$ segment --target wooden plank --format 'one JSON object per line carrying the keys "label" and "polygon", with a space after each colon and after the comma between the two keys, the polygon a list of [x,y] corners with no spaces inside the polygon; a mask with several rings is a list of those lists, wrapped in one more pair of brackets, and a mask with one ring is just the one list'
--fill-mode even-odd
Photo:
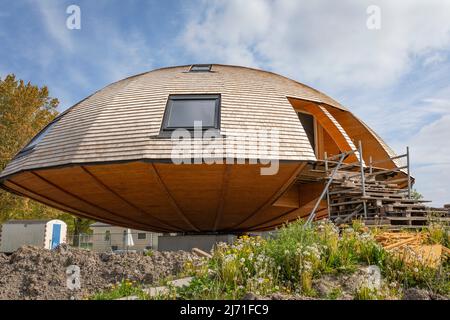
{"label": "wooden plank", "polygon": [[233,225],[231,229],[235,229],[237,228],[246,222],[253,217],[257,215],[273,204],[294,182],[299,174],[307,164],[308,163],[304,162],[299,164],[297,168],[294,170],[290,176],[281,187],[260,207],[249,215],[243,219],[238,223],[234,225]]}
{"label": "wooden plank", "polygon": [[177,230],[181,231],[183,230],[178,227],[170,224],[154,216],[143,210],[131,202],[126,199],[118,193],[104,183],[94,174],[85,167],[84,166],[80,166],[81,169],[88,175],[101,187],[105,190],[110,193],[115,197],[119,199],[135,210],[139,212],[145,217],[149,217],[153,220],[162,225],[167,229],[164,230]]}
{"label": "wooden plank", "polygon": [[224,166],[224,168],[222,186],[221,192],[219,198],[219,205],[216,212],[216,217],[214,223],[213,230],[216,231],[222,218],[223,213],[224,209],[224,205],[226,200],[229,183],[232,167],[232,166],[228,164]]}
{"label": "wooden plank", "polygon": [[169,201],[181,219],[191,228],[195,231],[199,232],[200,230],[195,226],[192,223],[181,210],[178,205],[177,203],[167,188],[167,187],[164,182],[159,175],[157,170],[154,164],[152,163],[150,167],[152,171],[157,179],[158,184],[164,192],[166,195]]}

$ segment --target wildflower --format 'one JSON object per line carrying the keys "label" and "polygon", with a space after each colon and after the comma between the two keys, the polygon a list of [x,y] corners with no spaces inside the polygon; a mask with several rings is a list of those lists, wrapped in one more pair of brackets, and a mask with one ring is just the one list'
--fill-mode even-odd
{"label": "wildflower", "polygon": [[412,270],[416,273],[420,272],[418,271],[420,270],[416,267]]}
{"label": "wildflower", "polygon": [[305,262],[304,267],[305,271],[310,271],[312,268],[311,264],[307,262]]}

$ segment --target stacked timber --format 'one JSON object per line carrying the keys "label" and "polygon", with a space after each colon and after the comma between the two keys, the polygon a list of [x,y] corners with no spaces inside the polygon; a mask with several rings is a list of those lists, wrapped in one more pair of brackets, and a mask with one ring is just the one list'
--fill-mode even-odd
{"label": "stacked timber", "polygon": [[329,190],[329,200],[330,218],[337,223],[345,223],[356,218],[363,218],[367,225],[400,226],[418,227],[426,225],[433,221],[447,222],[450,221],[450,216],[448,211],[440,210],[432,210],[424,204],[429,201],[418,199],[409,199],[407,189],[402,189],[399,185],[388,180],[380,179],[366,173],[363,187],[361,176],[355,175],[354,171],[349,172],[341,171],[334,178]]}

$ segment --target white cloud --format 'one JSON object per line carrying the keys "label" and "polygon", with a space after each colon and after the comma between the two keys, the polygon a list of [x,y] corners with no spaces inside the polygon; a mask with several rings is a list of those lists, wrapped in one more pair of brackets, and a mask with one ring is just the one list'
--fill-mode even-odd
{"label": "white cloud", "polygon": [[[35,2],[29,1],[37,7],[41,22],[45,27],[44,29],[49,37],[48,41],[36,43],[33,48],[23,48],[36,58],[36,63],[41,70],[48,73],[57,69],[59,78],[50,78],[45,82],[56,96],[60,97],[60,109],[63,110],[85,97],[74,94],[81,92],[87,95],[110,83],[141,72],[146,71],[152,68],[153,57],[156,51],[151,48],[143,31],[125,28],[113,19],[96,19],[99,17],[91,12],[95,10],[102,12],[96,5],[89,6],[85,5],[81,7],[82,19],[82,28],[78,30],[70,30],[66,28],[66,6],[63,2],[51,1],[43,1]],[[64,83],[61,83],[61,78],[64,78]]]}
{"label": "white cloud", "polygon": [[450,164],[440,164],[438,165],[432,165],[415,168],[413,173],[417,182],[418,180],[417,187],[418,191],[423,195],[425,200],[433,200],[433,205],[437,206],[441,206],[450,203],[450,190],[449,186],[450,176]]}
{"label": "white cloud", "polygon": [[443,164],[450,165],[450,150],[449,146],[450,134],[450,102],[449,100],[447,114],[425,126],[408,141],[413,147],[413,153],[416,163],[421,164]]}
{"label": "white cloud", "polygon": [[[329,92],[340,94],[348,105],[399,151],[403,152],[406,145],[410,145],[418,189],[437,204],[450,202],[450,194],[447,189],[450,155],[450,92],[444,65],[450,49],[450,1],[393,0],[347,0],[331,2],[323,0],[307,1],[282,0],[278,1],[252,0],[243,2],[238,0],[215,0],[196,3],[195,8],[204,8],[204,14],[199,14],[200,10],[193,10],[189,23],[180,37],[184,46],[196,62],[218,62],[253,66],[272,70]],[[381,29],[377,31],[366,29],[367,11],[369,5],[378,5],[381,10]]]}
{"label": "white cloud", "polygon": [[65,7],[61,6],[61,2],[59,5],[53,1],[33,1],[29,3],[33,6],[36,6],[40,13],[42,17],[42,21],[45,26],[47,31],[53,38],[56,42],[62,49],[70,51],[74,48],[73,44],[71,40],[71,30],[67,29],[66,24],[67,15],[65,11]]}
{"label": "white cloud", "polygon": [[448,181],[450,180],[450,99],[432,98],[422,100],[421,104],[410,110],[409,115],[406,111],[395,115],[394,118],[399,122],[403,122],[402,126],[407,130],[411,130],[407,126],[408,120],[411,120],[410,126],[419,125],[419,130],[415,133],[402,139],[398,137],[392,138],[392,146],[402,154],[406,145],[410,146],[412,169],[412,173],[416,180],[416,188],[429,200],[433,200],[435,205],[441,205],[445,203],[450,203],[450,189]]}
{"label": "white cloud", "polygon": [[107,44],[108,48],[109,54],[99,61],[99,64],[104,71],[105,75],[108,75],[109,80],[116,81],[128,76],[144,72],[151,69],[153,62],[153,57],[155,53],[147,43],[144,35],[139,32],[132,32],[125,35],[115,28],[106,28],[103,26],[98,26],[97,36],[100,38],[106,34],[108,34],[109,40]]}
{"label": "white cloud", "polygon": [[[238,0],[218,0],[201,2],[206,8],[205,14],[200,16],[196,10],[182,37],[186,47],[194,57],[203,60],[215,60],[227,63],[269,67],[279,72],[303,81],[344,86],[372,86],[379,87],[393,83],[411,67],[411,60],[417,56],[430,54],[430,50],[446,48],[450,45],[450,20],[447,15],[450,10],[450,2],[434,0],[424,2],[420,0],[396,1],[358,1],[348,0],[332,2],[322,0],[306,1],[283,0],[279,1],[252,0],[243,2]],[[377,31],[366,29],[367,14],[365,9],[372,4],[378,5],[381,9],[381,30]],[[429,62],[436,59],[429,56]]]}

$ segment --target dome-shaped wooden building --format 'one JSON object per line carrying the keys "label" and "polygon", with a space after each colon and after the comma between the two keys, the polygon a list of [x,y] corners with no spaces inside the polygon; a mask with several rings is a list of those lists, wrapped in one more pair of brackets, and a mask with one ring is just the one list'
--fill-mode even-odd
{"label": "dome-shaped wooden building", "polygon": [[[325,185],[313,179],[318,162],[326,153],[330,156],[357,149],[356,144],[361,140],[363,147],[363,161],[367,164],[370,158],[374,162],[395,156],[389,147],[365,124],[339,103],[319,91],[274,73],[243,67],[213,64],[163,68],[131,77],[111,84],[71,107],[46,127],[21,150],[0,175],[1,188],[77,215],[112,224],[150,231],[206,233],[211,232],[236,232],[270,229],[286,221],[309,214]],[[194,120],[202,120],[203,126],[217,133],[219,146],[229,140],[246,140],[247,154],[245,163],[216,162],[211,165],[204,156],[204,163],[174,164],[172,130],[179,128],[192,129]],[[273,175],[262,175],[260,168],[268,165],[250,160],[261,157],[260,148],[267,151],[262,158],[279,160],[278,172]],[[254,139],[247,133],[263,129],[272,130],[276,135],[269,135],[264,139]],[[383,164],[384,168],[390,169],[400,167],[394,159]],[[349,163],[359,161],[359,153],[355,152],[344,161]],[[200,137],[198,141],[201,147],[209,139]]]}

